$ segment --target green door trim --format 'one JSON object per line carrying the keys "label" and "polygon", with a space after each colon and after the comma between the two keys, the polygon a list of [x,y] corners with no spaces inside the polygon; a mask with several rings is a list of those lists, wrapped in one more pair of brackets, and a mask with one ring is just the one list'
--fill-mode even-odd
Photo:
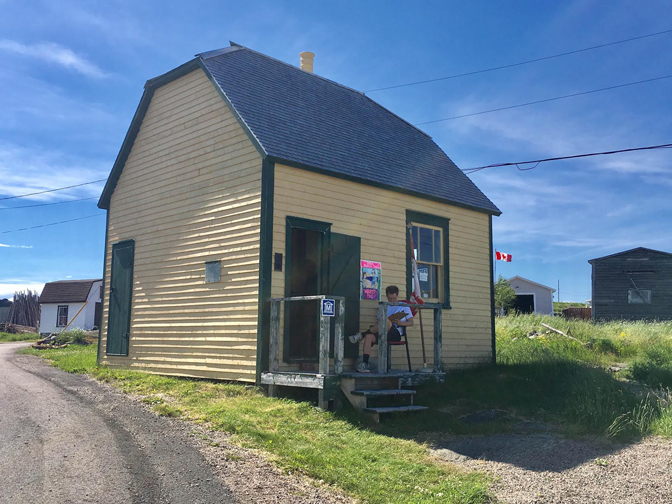
{"label": "green door trim", "polygon": [[[331,223],[292,216],[286,216],[286,240],[285,263],[285,296],[290,297],[291,275],[291,245],[292,229],[297,228],[320,232],[323,236],[320,245],[320,253],[321,262],[319,270],[319,278],[318,285],[323,294],[328,293],[329,283],[329,279],[328,264],[326,260],[326,255],[329,249],[330,243]],[[284,314],[283,349],[283,362],[317,362],[317,355],[315,359],[289,359],[290,343],[288,335],[289,331],[289,326],[288,303],[285,303]]]}
{"label": "green door trim", "polygon": [[[115,249],[130,247],[131,251],[130,269],[129,270],[131,281],[130,289],[128,297],[127,316],[127,320],[125,326],[125,334],[129,335],[126,341],[125,354],[123,351],[119,353],[113,353],[108,350],[110,341],[109,334],[109,322],[112,309],[110,304],[108,307],[108,330],[106,344],[106,355],[113,356],[128,356],[130,343],[130,328],[132,301],[134,261],[135,240],[129,239],[112,244],[111,261],[111,276],[110,287],[112,287],[115,272],[114,263],[114,255]],[[109,296],[110,301],[111,303],[111,296]],[[121,347],[123,350],[123,343]]]}

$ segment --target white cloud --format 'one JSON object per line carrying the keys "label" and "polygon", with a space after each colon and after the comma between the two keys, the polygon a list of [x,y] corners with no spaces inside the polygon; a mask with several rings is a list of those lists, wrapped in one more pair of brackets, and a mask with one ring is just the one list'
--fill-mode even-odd
{"label": "white cloud", "polygon": [[0,281],[0,299],[9,298],[13,298],[15,292],[28,290],[35,291],[39,293],[43,290],[45,283],[25,281],[18,281],[16,282],[10,280],[6,281]]}
{"label": "white cloud", "polygon": [[27,249],[31,249],[34,247],[31,245],[12,245],[8,244],[0,243],[0,248],[14,248]]}
{"label": "white cloud", "polygon": [[[1,194],[8,196],[15,196],[63,187],[106,178],[109,172],[109,165],[103,162],[80,158],[62,152],[21,148],[16,146],[0,144],[0,179],[2,183]],[[24,199],[29,200],[49,201],[59,199],[69,199],[100,196],[104,183],[96,183],[66,190],[36,195]]]}
{"label": "white cloud", "polygon": [[72,69],[86,76],[96,78],[105,78],[107,75],[98,67],[70,49],[55,43],[42,43],[30,45],[25,45],[13,40],[2,39],[0,42],[0,49],[22,55],[36,58],[47,62],[54,63],[66,68]]}

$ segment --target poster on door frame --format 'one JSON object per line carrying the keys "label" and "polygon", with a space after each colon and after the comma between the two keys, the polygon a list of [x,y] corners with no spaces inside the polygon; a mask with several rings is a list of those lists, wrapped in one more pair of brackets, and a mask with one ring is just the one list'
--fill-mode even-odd
{"label": "poster on door frame", "polygon": [[381,263],[378,262],[362,260],[361,262],[360,275],[360,300],[371,300],[380,301],[382,280],[382,270]]}

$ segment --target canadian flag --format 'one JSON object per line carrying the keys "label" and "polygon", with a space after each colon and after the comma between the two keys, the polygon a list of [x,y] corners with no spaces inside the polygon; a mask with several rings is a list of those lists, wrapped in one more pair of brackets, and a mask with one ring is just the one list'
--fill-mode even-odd
{"label": "canadian flag", "polygon": [[512,260],[512,255],[510,254],[505,253],[497,251],[496,252],[496,260],[499,260],[507,262],[511,262]]}

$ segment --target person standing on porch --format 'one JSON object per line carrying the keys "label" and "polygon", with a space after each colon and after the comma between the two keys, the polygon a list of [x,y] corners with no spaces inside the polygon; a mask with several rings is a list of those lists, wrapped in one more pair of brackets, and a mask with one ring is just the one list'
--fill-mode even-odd
{"label": "person standing on porch", "polygon": [[[401,336],[404,334],[405,328],[413,326],[413,316],[410,307],[400,306],[387,306],[387,342],[396,342],[401,341]],[[356,368],[356,372],[370,372],[369,362],[372,346],[378,343],[378,325],[374,325],[365,331],[357,333],[349,337],[350,342],[354,344],[364,340],[363,353],[363,361]],[[386,296],[389,303],[398,303],[399,288],[395,285],[391,285],[386,288]]]}

